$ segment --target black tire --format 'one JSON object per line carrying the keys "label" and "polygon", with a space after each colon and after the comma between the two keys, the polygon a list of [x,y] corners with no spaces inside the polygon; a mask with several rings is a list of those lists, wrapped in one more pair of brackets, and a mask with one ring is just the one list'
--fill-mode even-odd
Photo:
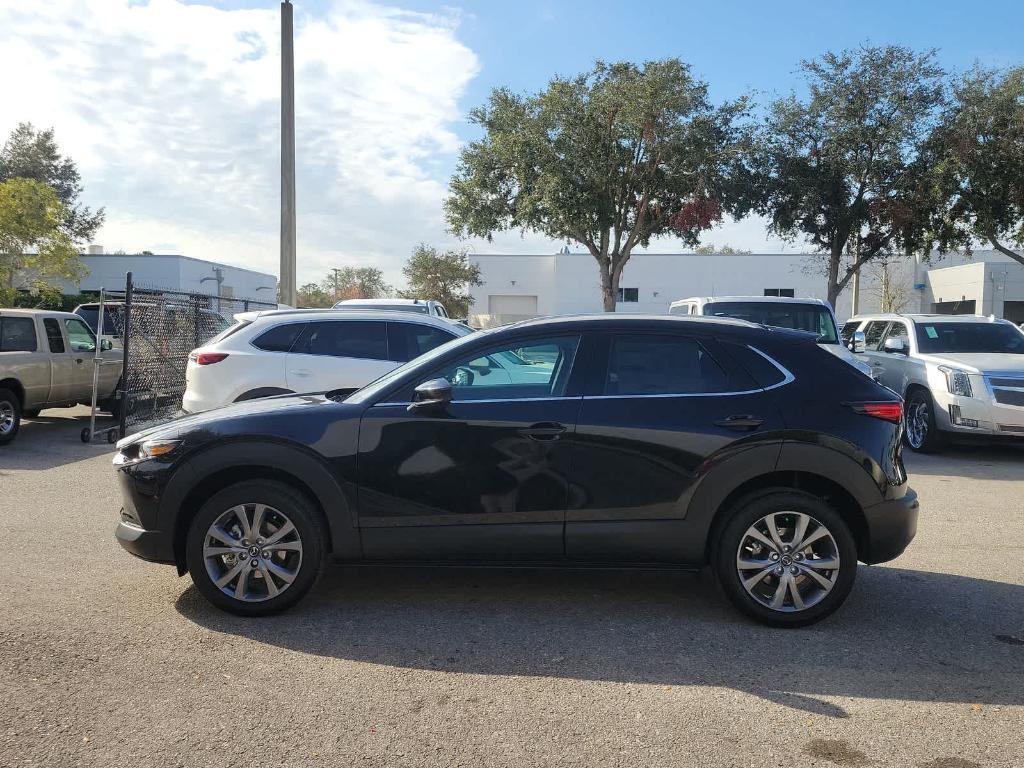
{"label": "black tire", "polygon": [[40,414],[42,409],[27,409],[22,411],[22,418],[26,418],[33,419],[37,418]]}
{"label": "black tire", "polygon": [[20,400],[11,390],[0,388],[0,445],[6,445],[15,439],[20,428],[22,414]]}
{"label": "black tire", "polygon": [[[200,509],[191,523],[186,540],[186,564],[193,582],[201,594],[214,605],[226,611],[242,616],[264,616],[282,611],[296,604],[314,585],[321,571],[327,541],[326,526],[319,512],[305,496],[287,485],[272,481],[254,480],[237,483],[215,494]],[[276,596],[252,601],[237,598],[226,593],[214,583],[203,555],[204,543],[208,530],[225,512],[237,506],[263,504],[286,515],[295,527],[301,546],[301,555],[293,581]],[[259,557],[253,562],[266,562]],[[230,565],[222,565],[226,571]]]}
{"label": "black tire", "polygon": [[80,438],[81,442],[86,443],[91,442],[92,433],[88,427],[86,427],[81,430],[80,434]]}
{"label": "black tire", "polygon": [[[938,429],[935,417],[936,413],[934,401],[929,391],[921,388],[914,388],[908,392],[905,402],[904,442],[912,450],[919,453],[935,453],[940,451],[946,446],[947,442],[945,435]],[[917,439],[917,435],[911,433],[912,425],[908,422],[919,407],[924,409],[925,422],[923,439]]]}
{"label": "black tire", "polygon": [[[847,598],[855,581],[857,565],[856,543],[847,525],[838,512],[821,499],[808,493],[787,489],[768,489],[740,500],[731,510],[714,543],[714,569],[717,579],[731,602],[746,615],[760,622],[777,627],[802,627],[818,622],[836,610]],[[816,547],[835,544],[835,554],[839,559],[838,573],[819,571],[834,579],[832,586],[818,601],[799,611],[785,587],[785,598],[794,604],[780,610],[773,609],[750,593],[744,586],[737,561],[741,543],[748,542],[747,531],[768,514],[787,513],[808,515],[811,519],[806,531],[809,539],[821,524],[831,535],[831,542],[824,538]],[[799,589],[807,590],[805,596],[815,596],[820,587],[803,573],[808,569],[799,562],[789,566],[798,568]],[[772,569],[755,588],[770,591],[782,580]],[[781,524],[794,518],[783,516]],[[766,551],[764,556],[766,563],[771,555]],[[759,573],[755,570],[746,572],[752,575]],[[785,544],[787,537],[783,534],[781,538]],[[801,552],[804,563],[809,562]]]}

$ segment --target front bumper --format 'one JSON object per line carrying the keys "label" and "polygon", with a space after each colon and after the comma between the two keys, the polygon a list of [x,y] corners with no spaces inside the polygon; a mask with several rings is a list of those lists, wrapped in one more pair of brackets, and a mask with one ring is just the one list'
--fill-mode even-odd
{"label": "front bumper", "polygon": [[1024,438],[1024,405],[998,401],[1008,399],[1007,391],[1001,390],[997,398],[988,378],[971,374],[974,397],[967,397],[950,394],[942,388],[936,387],[931,390],[936,404],[936,425],[940,430],[960,435],[968,435]]}
{"label": "front bumper", "polygon": [[874,564],[889,561],[899,556],[912,541],[916,533],[920,505],[916,492],[908,488],[905,495],[897,499],[888,500],[864,509],[867,526],[867,540],[863,551],[859,553],[861,560],[869,564]]}
{"label": "front bumper", "polygon": [[172,541],[169,535],[161,531],[143,529],[129,520],[122,519],[118,524],[115,530],[115,537],[124,549],[135,556],[147,561],[168,564],[175,564]]}

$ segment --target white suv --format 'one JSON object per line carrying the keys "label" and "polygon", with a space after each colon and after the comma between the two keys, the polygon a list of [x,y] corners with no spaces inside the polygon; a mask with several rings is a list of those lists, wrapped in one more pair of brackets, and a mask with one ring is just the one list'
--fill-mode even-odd
{"label": "white suv", "polygon": [[400,314],[396,312],[346,310],[276,310],[238,314],[235,324],[203,346],[192,351],[187,366],[183,410],[194,414],[234,402],[275,395],[359,388],[400,365],[452,339],[472,333],[469,327],[426,315]]}

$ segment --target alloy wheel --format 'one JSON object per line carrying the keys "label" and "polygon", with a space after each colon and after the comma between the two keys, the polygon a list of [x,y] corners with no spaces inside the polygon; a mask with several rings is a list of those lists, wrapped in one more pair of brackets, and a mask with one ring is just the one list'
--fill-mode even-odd
{"label": "alloy wheel", "polygon": [[920,449],[926,441],[928,436],[930,415],[928,403],[920,397],[913,399],[907,410],[906,421],[906,429],[907,441],[913,449]]}
{"label": "alloy wheel", "polygon": [[207,572],[213,584],[229,597],[246,602],[258,602],[277,597],[291,586],[298,575],[302,562],[302,542],[296,527],[286,514],[275,508],[259,503],[235,505],[223,513],[209,526],[203,541],[203,556]]}
{"label": "alloy wheel", "polygon": [[809,515],[793,511],[781,511],[768,514],[754,522],[742,536],[736,555],[736,567],[741,583],[748,594],[765,607],[780,612],[799,612],[810,608],[819,603],[831,592],[837,581],[841,566],[838,547],[835,538],[825,525]]}
{"label": "alloy wheel", "polygon": [[13,403],[3,399],[0,403],[0,436],[6,435],[13,431],[15,423],[15,411]]}

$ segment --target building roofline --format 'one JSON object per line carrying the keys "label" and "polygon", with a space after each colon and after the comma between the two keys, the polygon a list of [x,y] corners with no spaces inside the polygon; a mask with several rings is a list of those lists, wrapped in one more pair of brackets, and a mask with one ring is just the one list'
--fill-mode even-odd
{"label": "building roofline", "polygon": [[135,258],[141,257],[146,258],[156,257],[180,259],[185,260],[218,266],[229,267],[233,269],[265,277],[271,277],[277,282],[277,276],[272,273],[266,273],[252,269],[238,266],[224,262],[219,262],[206,259],[179,254],[169,253],[158,253],[144,254],[138,253],[130,254],[100,253],[102,254],[88,253],[79,253],[80,258],[102,257]]}

